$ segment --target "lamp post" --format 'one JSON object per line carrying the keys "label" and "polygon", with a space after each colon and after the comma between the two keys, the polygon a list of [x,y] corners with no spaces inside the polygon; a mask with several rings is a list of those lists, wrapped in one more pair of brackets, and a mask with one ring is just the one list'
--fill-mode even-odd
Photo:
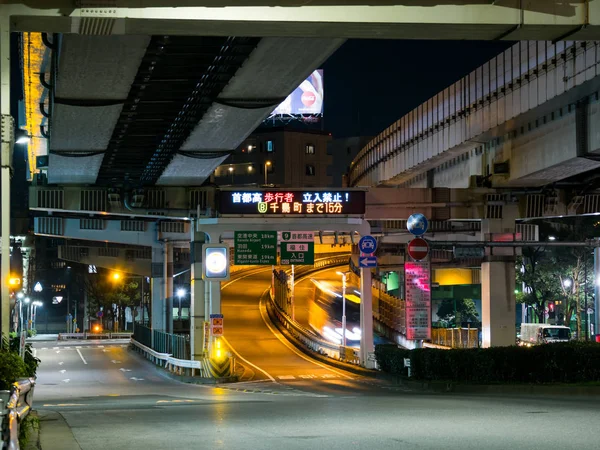
{"label": "lamp post", "polygon": [[264,169],[265,167],[264,173],[265,171],[265,185],[269,184],[268,183],[268,167],[271,166],[271,161],[266,161],[265,164]]}
{"label": "lamp post", "polygon": [[40,301],[34,301],[32,304],[33,308],[32,309],[32,330],[35,329],[35,323],[37,315],[37,308],[43,306],[43,303]]}
{"label": "lamp post", "polygon": [[181,306],[181,300],[186,294],[186,290],[182,288],[178,289],[176,294],[178,298],[179,302],[178,313],[178,319],[181,320],[182,309]]}
{"label": "lamp post", "polygon": [[17,292],[17,299],[19,303],[19,336],[23,329],[23,309],[22,307],[24,295],[23,292],[19,292],[18,294]]}
{"label": "lamp post", "polygon": [[230,165],[228,169],[231,175],[231,183],[233,186],[234,182],[234,167]]}
{"label": "lamp post", "polygon": [[29,319],[31,307],[30,302],[31,301],[29,297],[27,297],[23,299],[24,303],[28,305],[27,314],[26,312],[27,319],[26,330],[28,330],[30,329],[29,325],[30,325]]}
{"label": "lamp post", "polygon": [[347,274],[348,272],[339,272],[338,270],[337,274],[342,276],[342,344],[345,349],[346,346],[346,286]]}

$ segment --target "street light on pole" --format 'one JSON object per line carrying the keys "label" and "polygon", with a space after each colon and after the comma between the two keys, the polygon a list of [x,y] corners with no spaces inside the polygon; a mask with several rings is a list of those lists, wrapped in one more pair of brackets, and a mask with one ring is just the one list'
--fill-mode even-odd
{"label": "street light on pole", "polygon": [[338,271],[337,274],[342,276],[342,345],[345,349],[346,345],[346,288],[347,274],[350,272],[342,272]]}
{"label": "street light on pole", "polygon": [[29,320],[31,308],[30,301],[31,301],[29,297],[25,297],[23,301],[24,301],[24,303],[28,305],[27,314],[26,312],[27,320],[27,324],[26,329],[28,330],[30,329],[29,324],[30,326],[30,322]]}
{"label": "street light on pole", "polygon": [[186,290],[182,288],[178,289],[176,294],[179,300],[178,317],[179,320],[181,320],[181,311],[182,313],[181,304],[181,300],[186,294]]}
{"label": "street light on pole", "polygon": [[271,161],[266,161],[265,164],[265,185],[269,184],[268,183],[268,167],[272,165]]}
{"label": "street light on pole", "polygon": [[35,325],[37,310],[38,307],[42,307],[43,305],[44,304],[40,301],[34,301],[32,305],[33,305],[32,322],[32,330],[35,329]]}

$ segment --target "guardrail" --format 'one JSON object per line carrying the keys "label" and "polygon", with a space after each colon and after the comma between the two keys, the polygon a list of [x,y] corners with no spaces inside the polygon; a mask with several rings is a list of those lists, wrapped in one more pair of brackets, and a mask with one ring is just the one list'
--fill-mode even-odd
{"label": "guardrail", "polygon": [[33,403],[33,395],[35,383],[35,378],[27,378],[19,380],[12,385],[11,391],[4,391],[0,394],[3,398],[0,401],[6,404],[6,408],[2,407],[0,410],[2,417],[2,447],[11,450],[19,450],[19,442],[18,440],[20,427],[22,422],[27,416],[31,410]]}
{"label": "guardrail", "polygon": [[[270,300],[267,306],[267,312],[274,318],[297,340],[312,351],[331,358],[341,360],[355,364],[360,364],[359,355],[355,350],[332,343],[321,338],[292,319],[288,315],[277,303],[273,297],[273,292],[271,291],[269,297]],[[348,263],[350,257],[346,254],[317,260],[313,266],[305,266],[295,272],[295,281],[325,267],[332,267]]]}
{"label": "guardrail", "polygon": [[120,332],[98,333],[91,333],[86,332],[82,333],[58,333],[58,340],[79,339],[126,339],[132,337],[132,332]]}

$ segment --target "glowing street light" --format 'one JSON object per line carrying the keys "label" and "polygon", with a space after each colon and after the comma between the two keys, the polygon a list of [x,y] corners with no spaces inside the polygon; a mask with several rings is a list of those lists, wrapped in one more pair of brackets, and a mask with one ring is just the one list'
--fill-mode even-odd
{"label": "glowing street light", "polygon": [[118,281],[121,277],[120,273],[116,272],[115,271],[112,275],[112,279],[115,281]]}
{"label": "glowing street light", "polygon": [[564,280],[563,281],[563,286],[566,288],[568,288],[572,286],[572,280],[568,278]]}

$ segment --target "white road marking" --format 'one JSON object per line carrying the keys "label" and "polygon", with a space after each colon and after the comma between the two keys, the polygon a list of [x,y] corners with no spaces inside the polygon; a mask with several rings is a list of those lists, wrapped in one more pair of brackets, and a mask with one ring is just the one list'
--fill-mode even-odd
{"label": "white road marking", "polygon": [[63,349],[71,349],[71,347],[69,346],[65,346],[67,347],[63,347]]}
{"label": "white road marking", "polygon": [[41,350],[47,350],[47,348],[45,347],[43,348],[39,349]]}
{"label": "white road marking", "polygon": [[88,364],[86,360],[84,358],[80,350],[78,349],[80,348],[76,348],[76,350],[84,364],[86,365]]}
{"label": "white road marking", "polygon": [[104,346],[103,345],[99,345],[96,347],[100,348],[104,348]]}
{"label": "white road marking", "polygon": [[277,378],[281,380],[288,380],[295,379],[295,376],[291,375],[287,375],[283,376],[278,376]]}
{"label": "white road marking", "polygon": [[102,352],[107,352],[107,350],[105,349],[103,349]]}
{"label": "white road marking", "polygon": [[62,375],[63,374],[66,372],[66,369],[63,369],[59,371]]}
{"label": "white road marking", "polygon": [[80,349],[83,347],[81,346],[75,346],[76,349]]}
{"label": "white road marking", "polygon": [[144,379],[142,378],[130,377],[131,380],[138,381],[143,381]]}
{"label": "white road marking", "polygon": [[60,350],[57,350],[56,353],[59,354],[60,352]]}
{"label": "white road marking", "polygon": [[66,379],[62,380],[64,383],[69,383],[70,381],[70,379]]}
{"label": "white road marking", "polygon": [[324,374],[320,377],[325,378],[333,378],[336,376],[332,374]]}
{"label": "white road marking", "polygon": [[240,355],[229,343],[226,339],[225,337],[221,337],[226,344],[237,357],[252,367],[256,369],[266,375],[271,381],[276,383],[276,379],[264,370],[247,360]]}
{"label": "white road marking", "polygon": [[59,366],[61,366],[65,363],[61,361],[61,362],[58,363]]}
{"label": "white road marking", "polygon": [[307,379],[313,379],[317,377],[317,376],[312,374],[310,375],[299,375],[300,378]]}
{"label": "white road marking", "polygon": [[123,372],[128,372],[132,371],[130,369],[120,368],[119,370]]}
{"label": "white road marking", "polygon": [[[271,325],[269,320],[266,316],[266,305],[261,301],[264,296],[264,292],[259,303],[259,310],[264,323],[265,323],[270,330],[277,338],[281,342],[292,351],[303,359],[309,362],[327,370],[348,379],[352,379],[352,377],[331,368],[325,365],[313,360],[306,356],[302,353],[292,344],[277,330]],[[263,291],[266,293],[270,288]]]}
{"label": "white road marking", "polygon": [[59,349],[59,347],[53,347],[53,350],[55,350]]}
{"label": "white road marking", "polygon": [[119,360],[112,360],[110,361],[114,364],[119,364],[122,362]]}

